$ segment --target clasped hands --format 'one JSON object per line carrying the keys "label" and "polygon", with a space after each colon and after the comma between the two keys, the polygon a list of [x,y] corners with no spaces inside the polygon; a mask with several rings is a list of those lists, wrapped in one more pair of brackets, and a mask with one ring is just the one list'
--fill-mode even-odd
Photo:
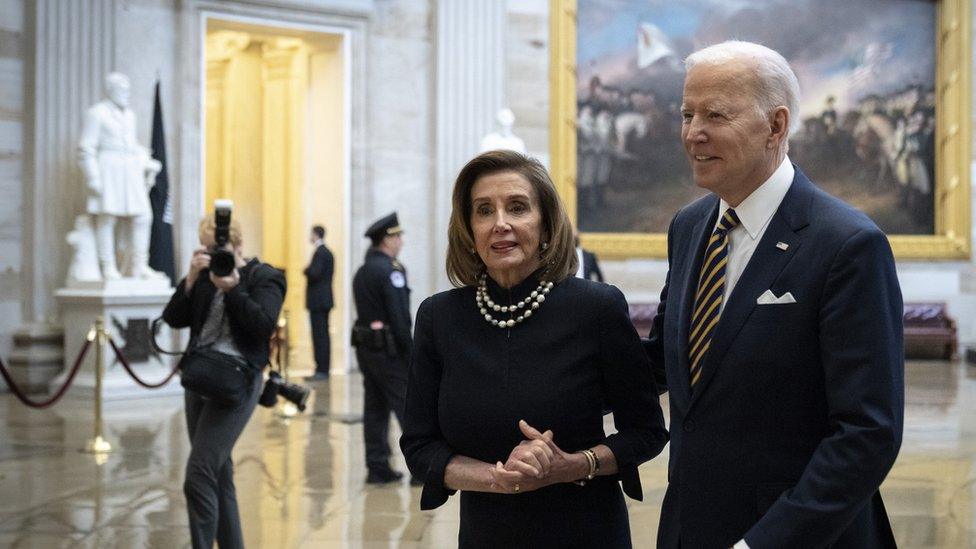
{"label": "clasped hands", "polygon": [[541,432],[520,419],[519,428],[526,439],[514,448],[504,464],[500,461],[490,468],[492,486],[502,492],[512,494],[531,491],[553,484],[575,481],[585,476],[588,469],[586,458],[579,454],[566,453],[554,443],[552,430]]}

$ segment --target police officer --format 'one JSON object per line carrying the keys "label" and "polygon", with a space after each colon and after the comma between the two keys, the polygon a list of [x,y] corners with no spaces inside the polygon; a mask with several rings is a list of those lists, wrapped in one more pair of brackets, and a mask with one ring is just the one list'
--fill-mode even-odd
{"label": "police officer", "polygon": [[409,289],[404,266],[395,259],[402,248],[402,230],[395,212],[378,220],[367,229],[365,236],[371,239],[372,245],[366,254],[364,263],[355,274],[353,288],[358,317],[353,328],[352,340],[363,376],[364,390],[364,435],[369,484],[380,484],[399,480],[403,474],[392,469],[389,464],[391,453],[388,437],[390,411],[394,413],[402,424],[411,340],[411,321],[409,309]]}

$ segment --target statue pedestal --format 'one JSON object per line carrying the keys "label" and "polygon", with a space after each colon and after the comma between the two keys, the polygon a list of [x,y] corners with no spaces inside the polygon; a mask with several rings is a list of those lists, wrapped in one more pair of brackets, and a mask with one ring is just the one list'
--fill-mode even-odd
{"label": "statue pedestal", "polygon": [[63,336],[61,327],[43,323],[24,325],[13,334],[14,347],[8,359],[11,375],[16,385],[29,394],[45,393],[50,382],[54,378],[63,370]]}
{"label": "statue pedestal", "polygon": [[[145,280],[123,279],[103,282],[75,283],[71,287],[58,290],[55,295],[61,306],[64,330],[64,371],[50,383],[49,390],[55,391],[63,384],[96,318],[101,315],[113,340],[126,357],[134,372],[147,383],[157,383],[170,374],[178,357],[159,354],[152,348],[150,327],[153,320],[159,316],[174,291],[166,280]],[[102,387],[102,401],[178,395],[183,393],[177,376],[166,385],[156,389],[144,388],[136,383],[117,360],[112,348],[106,343],[102,355],[104,377]],[[89,400],[94,399],[96,347],[93,342],[70,389],[65,393],[65,398]],[[165,350],[174,350],[177,343],[171,330],[163,323],[156,339]]]}

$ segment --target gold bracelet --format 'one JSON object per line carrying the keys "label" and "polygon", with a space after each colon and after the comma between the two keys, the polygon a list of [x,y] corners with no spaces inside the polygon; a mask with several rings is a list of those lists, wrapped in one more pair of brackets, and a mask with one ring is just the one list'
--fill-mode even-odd
{"label": "gold bracelet", "polygon": [[590,449],[585,449],[575,452],[579,454],[583,454],[587,461],[589,470],[584,478],[573,481],[577,486],[585,486],[587,480],[591,480],[596,476],[600,468],[599,460],[595,452]]}
{"label": "gold bracelet", "polygon": [[592,480],[595,476],[598,467],[595,454],[589,449],[584,449],[580,451],[586,456],[589,467],[589,471],[585,477],[586,480]]}

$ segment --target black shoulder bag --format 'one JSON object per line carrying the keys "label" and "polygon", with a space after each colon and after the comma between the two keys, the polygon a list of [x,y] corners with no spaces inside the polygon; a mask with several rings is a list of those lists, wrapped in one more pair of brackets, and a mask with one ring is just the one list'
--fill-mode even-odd
{"label": "black shoulder bag", "polygon": [[247,398],[257,373],[244,359],[208,348],[200,348],[193,346],[184,356],[180,363],[181,383],[184,389],[192,391],[205,398],[230,407],[237,407]]}
{"label": "black shoulder bag", "polygon": [[[236,407],[246,400],[253,384],[260,373],[243,358],[218,351],[208,347],[200,347],[195,338],[190,343],[179,365],[181,373],[181,386],[205,398],[229,407]],[[221,326],[226,320],[226,311],[221,320]]]}

